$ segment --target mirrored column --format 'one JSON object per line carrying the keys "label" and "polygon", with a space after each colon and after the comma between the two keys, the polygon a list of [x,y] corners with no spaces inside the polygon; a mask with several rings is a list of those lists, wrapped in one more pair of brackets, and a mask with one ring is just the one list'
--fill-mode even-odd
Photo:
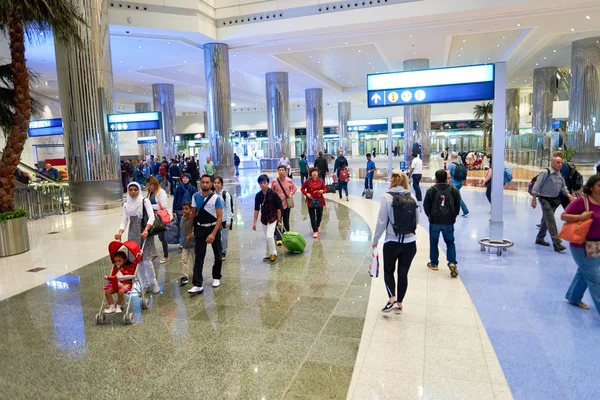
{"label": "mirrored column", "polygon": [[533,91],[532,114],[532,132],[536,140],[536,160],[535,165],[539,166],[548,164],[552,145],[552,122],[553,106],[557,92],[557,67],[548,67],[544,68],[533,69]]}
{"label": "mirrored column", "polygon": [[120,165],[117,132],[108,132],[107,115],[114,112],[113,86],[108,15],[108,0],[91,0],[84,2],[77,0],[70,0],[81,9],[86,25],[80,27],[80,36],[83,43],[82,48],[68,45],[55,38],[56,63],[64,131],[65,148],[69,177],[69,183],[73,206],[80,210],[97,210],[117,207],[122,204],[122,189],[120,175]]}
{"label": "mirrored column", "polygon": [[[307,155],[313,156],[324,149],[323,113],[323,90],[319,88],[305,89],[306,117],[306,129]],[[313,158],[309,158],[310,161]]]}
{"label": "mirrored column", "polygon": [[290,157],[289,118],[289,97],[288,72],[272,72],[265,75],[266,85],[266,99],[267,111],[268,133],[268,151],[267,158],[280,159],[283,153]]}
{"label": "mirrored column", "polygon": [[518,144],[518,139],[520,120],[520,89],[507,89],[506,94],[506,149],[516,149]]}
{"label": "mirrored column", "polygon": [[[416,151],[416,142],[421,146],[422,158],[424,165],[428,165],[430,152],[429,152],[431,137],[431,105],[422,105],[414,105],[404,106],[404,156],[406,161],[410,161],[413,151],[413,147]],[[410,59],[404,61],[404,71],[420,70],[429,68],[429,59]]]}
{"label": "mirrored column", "polygon": [[347,128],[347,123],[351,118],[351,102],[338,102],[338,128],[340,148],[343,150],[346,156],[351,157],[352,155],[352,143],[350,135]]}
{"label": "mirrored column", "polygon": [[162,129],[157,131],[157,144],[156,148],[159,158],[164,156],[169,160],[177,154],[177,147],[175,142],[176,128],[175,93],[173,84],[160,83],[152,85],[153,95],[153,101],[154,111],[161,112],[161,117]]}
{"label": "mirrored column", "polygon": [[220,43],[209,43],[204,45],[204,62],[206,85],[208,127],[206,131],[210,144],[210,155],[220,174],[227,176],[233,176],[233,156],[230,139],[231,127],[231,96],[228,45]]}
{"label": "mirrored column", "polygon": [[574,159],[578,162],[587,162],[596,163],[600,157],[600,153],[595,147],[595,133],[600,131],[600,37],[593,37],[572,42],[571,73],[571,83],[569,113],[569,143],[577,152]]}

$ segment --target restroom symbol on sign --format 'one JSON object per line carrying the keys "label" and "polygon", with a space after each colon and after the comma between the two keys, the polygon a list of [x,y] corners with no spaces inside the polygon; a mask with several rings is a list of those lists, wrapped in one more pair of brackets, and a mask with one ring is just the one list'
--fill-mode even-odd
{"label": "restroom symbol on sign", "polygon": [[388,100],[392,103],[394,103],[398,101],[399,97],[397,92],[390,92],[388,96]]}

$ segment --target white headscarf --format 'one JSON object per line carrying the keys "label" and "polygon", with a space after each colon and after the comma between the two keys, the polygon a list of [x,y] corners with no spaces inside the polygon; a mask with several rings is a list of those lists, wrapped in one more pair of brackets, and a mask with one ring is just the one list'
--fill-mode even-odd
{"label": "white headscarf", "polygon": [[138,196],[134,198],[129,195],[129,191],[127,191],[127,201],[125,204],[125,209],[127,210],[129,217],[134,216],[142,217],[143,213],[142,209],[144,197],[141,192],[141,186],[136,182],[132,182],[128,184],[127,189],[132,186],[136,186],[138,189]]}

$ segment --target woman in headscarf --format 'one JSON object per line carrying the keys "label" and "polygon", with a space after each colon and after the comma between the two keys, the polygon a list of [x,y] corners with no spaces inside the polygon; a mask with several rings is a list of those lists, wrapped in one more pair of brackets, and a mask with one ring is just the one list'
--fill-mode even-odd
{"label": "woman in headscarf", "polygon": [[[148,231],[153,225],[155,216],[150,201],[142,196],[140,185],[136,182],[131,182],[127,187],[127,201],[123,207],[122,221],[118,232],[115,236],[116,240],[120,241],[125,230],[129,223],[128,240],[133,240],[142,248],[142,241],[145,241],[142,257],[142,261],[139,265],[143,288],[151,287],[153,293],[157,294],[160,290],[156,277],[152,259],[156,258],[157,254],[154,237],[148,238]],[[142,225],[143,221],[144,209],[148,219],[145,226]]]}

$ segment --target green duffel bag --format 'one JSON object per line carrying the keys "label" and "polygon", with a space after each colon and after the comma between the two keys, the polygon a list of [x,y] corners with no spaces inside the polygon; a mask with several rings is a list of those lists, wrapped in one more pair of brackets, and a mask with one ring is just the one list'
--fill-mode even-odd
{"label": "green duffel bag", "polygon": [[290,251],[296,253],[302,253],[306,246],[306,242],[304,238],[300,233],[296,232],[287,232],[283,227],[279,229],[281,234],[283,246]]}

